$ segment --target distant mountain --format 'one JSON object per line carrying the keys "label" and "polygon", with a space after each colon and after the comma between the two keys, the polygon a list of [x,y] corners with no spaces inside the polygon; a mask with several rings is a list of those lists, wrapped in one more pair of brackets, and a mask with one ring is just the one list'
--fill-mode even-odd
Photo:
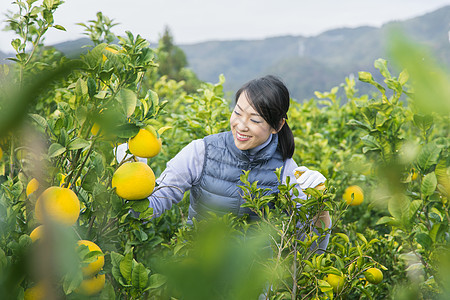
{"label": "distant mountain", "polygon": [[10,56],[12,55],[9,55],[1,51],[0,52],[0,64],[5,63],[5,59]]}
{"label": "distant mountain", "polygon": [[[315,91],[327,91],[345,81],[345,77],[353,74],[356,78],[359,71],[371,71],[375,78],[381,80],[379,73],[373,66],[374,61],[379,57],[388,59],[385,49],[388,34],[393,27],[400,27],[406,35],[429,47],[442,66],[450,68],[450,5],[432,12],[409,20],[387,23],[379,28],[366,26],[355,28],[341,28],[328,31],[313,37],[293,36],[283,36],[254,40],[210,41],[188,45],[184,44],[178,45],[186,54],[190,68],[195,72],[200,80],[216,83],[220,74],[224,74],[226,79],[224,90],[233,94],[245,82],[256,77],[267,74],[279,75],[285,82],[291,92],[292,97],[300,101],[313,97]],[[76,57],[87,50],[81,46],[92,45],[88,37],[53,45],[57,49],[70,57]],[[357,82],[357,87],[362,93],[366,93],[371,88],[368,84]],[[11,56],[0,52],[0,62],[4,57]]]}
{"label": "distant mountain", "polygon": [[[258,40],[212,41],[188,45],[179,45],[186,54],[190,66],[200,79],[209,82],[217,82],[219,74],[224,73],[226,80],[225,89],[233,93],[245,82],[258,76],[271,73],[280,76],[286,83],[294,98],[298,100],[308,99],[313,96],[314,91],[326,91],[343,82],[346,76],[353,74],[357,76],[357,71],[371,71],[377,78],[378,72],[373,66],[374,61],[380,57],[389,59],[386,54],[385,47],[388,32],[394,27],[399,27],[411,38],[430,47],[433,52],[443,65],[450,66],[450,45],[449,41],[450,19],[450,6],[446,6],[434,12],[405,21],[388,23],[380,28],[371,27],[345,28],[330,30],[314,37],[292,36],[287,36]],[[370,87],[366,84],[359,83],[358,88],[365,93]]]}

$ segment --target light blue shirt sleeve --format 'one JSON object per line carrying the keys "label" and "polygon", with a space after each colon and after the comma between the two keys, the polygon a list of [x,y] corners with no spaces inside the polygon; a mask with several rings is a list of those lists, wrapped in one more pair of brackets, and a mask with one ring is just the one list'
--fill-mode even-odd
{"label": "light blue shirt sleeve", "polygon": [[173,203],[177,203],[181,201],[185,192],[188,190],[199,181],[203,169],[205,150],[203,139],[199,139],[191,142],[166,164],[166,168],[156,181],[158,186],[152,194],[148,198],[150,202],[149,206],[153,208],[155,216],[159,216],[163,212],[171,208]]}

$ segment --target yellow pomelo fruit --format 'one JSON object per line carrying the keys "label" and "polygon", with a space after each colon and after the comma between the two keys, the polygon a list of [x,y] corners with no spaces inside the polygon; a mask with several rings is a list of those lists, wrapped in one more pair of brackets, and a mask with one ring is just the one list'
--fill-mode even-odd
{"label": "yellow pomelo fruit", "polygon": [[46,296],[46,294],[45,287],[43,283],[39,283],[25,290],[24,295],[24,300],[44,300]]}
{"label": "yellow pomelo fruit", "polygon": [[333,287],[333,291],[336,293],[339,293],[343,288],[345,282],[343,277],[338,275],[332,274],[328,274],[326,278],[326,281]]}
{"label": "yellow pomelo fruit", "polygon": [[98,275],[98,274],[94,276],[83,280],[80,285],[75,291],[77,293],[86,296],[92,296],[98,294],[103,288],[105,284],[105,274]]}
{"label": "yellow pomelo fruit", "polygon": [[3,151],[1,147],[0,148],[0,160],[1,160],[3,155]]}
{"label": "yellow pomelo fruit", "polygon": [[41,194],[36,203],[35,208],[36,218],[40,223],[44,223],[44,210],[47,217],[53,221],[65,225],[71,226],[77,221],[80,211],[80,206],[79,199],[73,191],[67,188],[57,187],[53,186],[48,188]]}
{"label": "yellow pomelo fruit", "polygon": [[42,237],[42,233],[44,229],[42,224],[34,229],[33,230],[30,234],[30,239],[31,237],[32,242],[34,242],[41,238]]}
{"label": "yellow pomelo fruit", "polygon": [[161,144],[161,139],[156,138],[156,134],[147,129],[140,129],[138,133],[135,137],[129,139],[128,144],[129,149],[132,154],[139,157],[146,158],[150,158],[156,156],[160,152],[162,143]]}
{"label": "yellow pomelo fruit", "polygon": [[413,168],[412,167],[411,174],[411,180],[414,181],[418,178],[418,172]]}
{"label": "yellow pomelo fruit", "polygon": [[151,194],[155,186],[155,176],[151,168],[146,164],[142,162],[129,162],[131,163],[126,163],[120,166],[115,172],[112,179],[112,186],[115,190],[117,195],[127,200],[138,200],[146,198]]}
{"label": "yellow pomelo fruit", "polygon": [[[96,261],[95,261],[84,267],[82,267],[82,272],[84,277],[90,277],[96,274],[103,268],[104,264],[104,257],[102,256],[98,256]],[[102,252],[102,251],[99,246],[92,242],[87,240],[79,240],[77,245],[85,245],[88,247],[90,251],[98,251]]]}
{"label": "yellow pomelo fruit", "polygon": [[343,199],[345,200],[347,204],[351,206],[355,206],[359,205],[363,202],[364,198],[363,190],[358,186],[357,185],[348,186],[343,195]]}
{"label": "yellow pomelo fruit", "polygon": [[35,192],[39,187],[39,183],[37,179],[35,178],[34,178],[30,180],[30,181],[27,185],[26,189],[26,193],[27,197],[31,194]]}
{"label": "yellow pomelo fruit", "polygon": [[381,270],[377,268],[370,268],[364,272],[364,275],[367,281],[373,284],[379,284],[383,279],[383,274]]}

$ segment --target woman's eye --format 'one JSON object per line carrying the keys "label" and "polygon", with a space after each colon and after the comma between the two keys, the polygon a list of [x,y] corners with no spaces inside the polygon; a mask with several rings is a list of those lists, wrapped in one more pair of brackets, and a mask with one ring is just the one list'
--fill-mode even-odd
{"label": "woman's eye", "polygon": [[240,116],[241,114],[236,111],[234,111],[234,113]]}
{"label": "woman's eye", "polygon": [[261,123],[263,122],[251,119],[251,121],[257,124]]}

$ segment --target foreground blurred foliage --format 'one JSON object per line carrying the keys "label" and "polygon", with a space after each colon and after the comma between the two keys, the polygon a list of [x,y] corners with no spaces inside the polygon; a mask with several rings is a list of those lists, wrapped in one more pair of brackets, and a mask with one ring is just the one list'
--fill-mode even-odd
{"label": "foreground blurred foliage", "polygon": [[[116,40],[110,29],[115,23],[100,13],[84,27],[95,45],[77,60],[69,60],[42,44],[44,34],[49,28],[64,29],[54,24],[53,13],[62,2],[45,0],[39,5],[31,0],[14,2],[19,12],[8,17],[8,26],[19,36],[11,43],[16,52],[13,64],[1,66],[0,138],[0,293],[4,299],[21,299],[32,289],[45,293],[45,299],[85,299],[77,291],[83,278],[81,268],[96,260],[101,253],[75,249],[76,240],[84,239],[95,242],[104,252],[106,284],[95,298],[108,299],[357,299],[446,299],[450,298],[449,205],[450,179],[449,138],[449,75],[423,51],[404,38],[395,35],[389,43],[400,73],[393,76],[385,59],[374,61],[385,80],[377,83],[369,72],[359,72],[359,80],[376,87],[378,94],[359,95],[353,78],[346,78],[345,83],[326,92],[316,92],[316,98],[302,103],[292,101],[288,122],[294,133],[296,145],[295,159],[297,163],[318,170],[328,178],[326,191],[307,189],[307,200],[297,200],[292,181],[280,186],[278,195],[268,197],[242,173],[241,186],[247,206],[260,216],[258,223],[226,214],[186,225],[188,199],[184,200],[159,217],[153,218],[147,200],[125,201],[117,196],[111,186],[111,177],[118,165],[113,148],[136,134],[140,128],[152,125],[162,138],[162,153],[148,161],[157,176],[164,170],[166,162],[192,140],[227,130],[231,103],[223,94],[223,75],[216,84],[200,82],[188,69],[167,30],[157,50],[152,50],[146,40],[129,32]],[[48,186],[70,187],[81,201],[81,213],[75,225],[68,227],[47,225],[38,241],[33,242],[29,235],[38,224],[34,216],[34,205],[41,192]],[[349,206],[341,198],[349,185],[359,185],[364,191],[364,202],[358,206]],[[328,230],[315,223],[312,216],[330,210],[333,227]],[[372,266],[382,270],[384,279],[378,284],[370,283],[363,273]],[[322,252],[316,247],[325,232],[331,232],[328,249]],[[27,185],[34,177],[39,183],[37,190],[29,194]],[[130,213],[130,208],[140,213],[139,218]]]}

